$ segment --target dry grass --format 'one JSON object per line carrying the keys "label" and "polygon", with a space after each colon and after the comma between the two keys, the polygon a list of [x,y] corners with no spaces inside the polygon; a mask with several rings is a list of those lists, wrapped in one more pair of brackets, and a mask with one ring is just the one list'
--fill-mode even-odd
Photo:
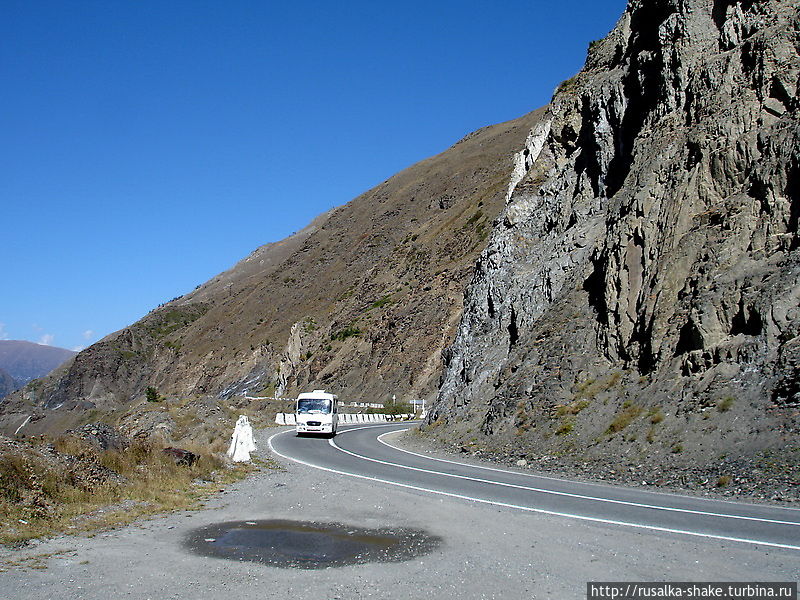
{"label": "dry grass", "polygon": [[516,428],[515,435],[519,436],[523,435],[532,428],[533,424],[527,407],[527,403],[523,401],[517,402],[517,408],[515,416],[515,424]]}
{"label": "dry grass", "polygon": [[[224,458],[236,418],[241,414],[247,414],[255,427],[271,425],[263,406],[231,401],[222,403],[201,398],[170,398],[157,403],[142,402],[124,411],[100,415],[93,422],[103,421],[125,435],[130,443],[124,450],[109,449],[104,451],[75,435],[64,435],[55,439],[22,442],[0,439],[0,543],[11,544],[58,533],[90,532],[128,523],[140,517],[162,512],[195,508],[206,497],[228,483],[242,478],[256,468],[276,468],[270,461],[254,461],[249,465],[230,465]],[[191,466],[178,465],[161,451],[166,446],[180,447],[201,457]],[[166,429],[159,428],[162,423],[169,425]]]}
{"label": "dry grass", "polygon": [[654,407],[649,410],[650,422],[654,425],[661,423],[664,419],[664,415],[660,407]]}
{"label": "dry grass", "polygon": [[75,555],[76,551],[71,549],[54,552],[37,554],[38,555],[27,556],[17,559],[4,559],[0,564],[0,573],[12,570],[45,570],[47,567],[47,561],[52,558],[67,555]]}
{"label": "dry grass", "polygon": [[643,410],[642,407],[626,402],[623,406],[623,410],[617,414],[605,432],[608,434],[612,434],[620,432],[628,426],[635,419],[641,414]]}
{"label": "dry grass", "polygon": [[560,436],[569,434],[573,431],[575,424],[575,420],[566,416],[560,423],[555,432],[555,434]]}
{"label": "dry grass", "polygon": [[559,418],[571,415],[576,415],[589,406],[589,400],[577,400],[565,405],[557,405],[555,413]]}
{"label": "dry grass", "polygon": [[13,544],[34,538],[66,532],[86,532],[124,524],[146,515],[197,507],[200,501],[223,485],[242,478],[255,467],[245,465],[227,466],[223,459],[203,448],[188,448],[201,456],[192,466],[181,466],[155,446],[139,442],[124,450],[99,451],[76,438],[68,436],[56,440],[51,446],[15,443],[0,445],[0,543]]}
{"label": "dry grass", "polygon": [[622,374],[618,372],[614,372],[606,376],[598,379],[589,379],[576,384],[574,388],[575,391],[574,396],[576,400],[593,400],[598,395],[607,392],[618,385],[622,378]]}
{"label": "dry grass", "polygon": [[733,405],[736,400],[732,397],[726,397],[718,402],[716,406],[718,411],[723,413],[729,411]]}

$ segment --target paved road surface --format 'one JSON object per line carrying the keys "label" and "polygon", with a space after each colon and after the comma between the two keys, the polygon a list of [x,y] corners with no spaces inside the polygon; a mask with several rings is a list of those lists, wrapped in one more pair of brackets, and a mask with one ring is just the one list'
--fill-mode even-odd
{"label": "paved road surface", "polygon": [[525,511],[542,513],[656,532],[666,532],[778,548],[800,550],[800,509],[732,502],[648,491],[634,488],[578,482],[533,475],[527,473],[434,458],[394,447],[384,439],[390,433],[409,428],[409,423],[344,427],[335,439],[296,436],[292,430],[271,436],[270,444],[274,452],[287,459],[341,474],[370,479],[430,494],[449,496]]}

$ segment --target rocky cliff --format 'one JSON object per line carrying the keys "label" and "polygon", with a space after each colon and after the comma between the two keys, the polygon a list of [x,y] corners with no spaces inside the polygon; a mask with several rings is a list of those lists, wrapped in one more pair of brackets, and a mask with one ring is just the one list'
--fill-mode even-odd
{"label": "rocky cliff", "polygon": [[783,465],[800,461],[800,236],[800,130],[797,93],[800,70],[800,20],[797,3],[787,0],[632,0],[616,27],[605,39],[591,44],[585,69],[559,87],[542,121],[532,130],[518,159],[512,194],[477,263],[454,344],[445,352],[445,369],[436,406],[429,416],[427,429],[463,445],[511,455],[576,457],[585,462],[610,456],[634,470],[647,464],[712,465],[757,457]]}
{"label": "rocky cliff", "polygon": [[172,400],[199,398],[225,400],[250,396],[291,396],[306,389],[327,388],[347,400],[434,399],[440,375],[441,350],[451,343],[461,311],[464,289],[480,251],[485,247],[491,223],[505,204],[514,157],[541,114],[536,112],[510,122],[481,129],[443,153],[407,169],[349,203],[320,216],[305,229],[284,240],[261,247],[238,264],[187,295],[158,308],[138,322],[84,350],[64,368],[10,397],[0,408],[0,428],[12,433],[33,414],[23,432],[28,434],[74,427],[89,418],[136,420],[135,410],[149,408],[144,398],[147,387]]}

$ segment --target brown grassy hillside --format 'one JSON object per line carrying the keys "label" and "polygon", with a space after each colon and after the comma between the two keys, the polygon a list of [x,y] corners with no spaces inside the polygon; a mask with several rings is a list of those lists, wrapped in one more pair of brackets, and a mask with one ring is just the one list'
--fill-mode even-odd
{"label": "brown grassy hillside", "polygon": [[232,268],[187,295],[155,310],[138,322],[88,348],[57,373],[16,393],[3,406],[1,422],[5,432],[13,432],[30,414],[34,416],[24,430],[29,434],[72,426],[85,419],[88,411],[102,414],[121,410],[142,399],[148,386],[168,397],[266,395],[288,396],[307,388],[324,387],[349,400],[434,397],[440,372],[440,351],[450,343],[462,309],[463,291],[478,254],[484,249],[491,223],[504,204],[514,153],[520,150],[539,115],[537,111],[510,122],[487,127],[467,136],[443,153],[408,168],[348,204],[320,216],[306,229],[280,242],[263,246]]}

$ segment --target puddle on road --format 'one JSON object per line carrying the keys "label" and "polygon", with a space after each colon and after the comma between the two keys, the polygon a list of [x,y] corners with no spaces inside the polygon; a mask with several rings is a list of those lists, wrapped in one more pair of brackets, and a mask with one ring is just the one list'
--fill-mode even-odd
{"label": "puddle on road", "polygon": [[436,548],[442,540],[423,531],[403,528],[369,529],[348,526],[335,523],[321,523],[285,520],[264,520],[260,521],[235,521],[208,525],[189,532],[183,544],[194,554],[233,560],[258,562],[271,566],[286,568],[316,569],[374,562],[399,562],[426,554]]}

